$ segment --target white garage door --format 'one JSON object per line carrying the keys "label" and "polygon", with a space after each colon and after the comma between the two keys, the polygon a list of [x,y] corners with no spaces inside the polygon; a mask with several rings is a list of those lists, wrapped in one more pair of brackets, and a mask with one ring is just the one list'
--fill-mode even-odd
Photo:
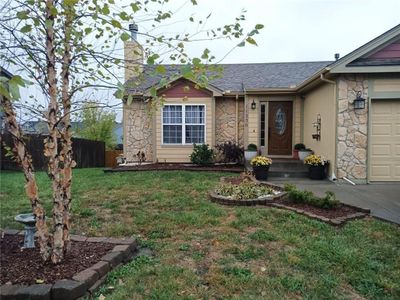
{"label": "white garage door", "polygon": [[400,99],[397,100],[373,100],[371,111],[371,141],[370,145],[371,149],[370,162],[370,181],[400,181]]}

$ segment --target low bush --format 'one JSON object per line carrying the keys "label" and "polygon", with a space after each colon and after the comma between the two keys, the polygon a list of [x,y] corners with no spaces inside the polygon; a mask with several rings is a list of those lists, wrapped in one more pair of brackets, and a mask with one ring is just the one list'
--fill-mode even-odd
{"label": "low bush", "polygon": [[225,143],[217,144],[215,147],[219,152],[221,156],[221,160],[226,163],[231,162],[242,163],[243,161],[244,151],[243,147],[241,147],[237,144],[230,141]]}
{"label": "low bush", "polygon": [[251,143],[251,144],[248,145],[247,148],[248,151],[257,151],[257,145]]}
{"label": "low bush", "polygon": [[214,150],[210,148],[208,144],[204,144],[198,145],[194,144],[194,148],[192,154],[190,155],[190,159],[192,163],[200,165],[208,165],[213,163],[214,161]]}
{"label": "low bush", "polygon": [[311,191],[302,191],[297,189],[294,185],[290,184],[285,184],[284,189],[288,194],[288,200],[294,203],[304,203],[312,205],[316,207],[328,209],[335,208],[340,203],[333,192],[329,191],[326,192],[324,197],[318,197],[314,195]]}
{"label": "low bush", "polygon": [[257,184],[253,182],[245,180],[240,185],[236,185],[228,183],[220,184],[215,190],[215,194],[231,198],[235,200],[243,200],[256,199],[260,197],[268,195],[273,193],[273,190],[269,187],[262,185]]}

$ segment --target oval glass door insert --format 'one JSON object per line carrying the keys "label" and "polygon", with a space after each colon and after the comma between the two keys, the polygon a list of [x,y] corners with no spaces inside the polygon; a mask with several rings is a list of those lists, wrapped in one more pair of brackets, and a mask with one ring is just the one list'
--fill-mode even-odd
{"label": "oval glass door insert", "polygon": [[275,115],[275,129],[277,134],[282,135],[285,133],[286,127],[286,115],[282,107],[279,107],[276,112]]}

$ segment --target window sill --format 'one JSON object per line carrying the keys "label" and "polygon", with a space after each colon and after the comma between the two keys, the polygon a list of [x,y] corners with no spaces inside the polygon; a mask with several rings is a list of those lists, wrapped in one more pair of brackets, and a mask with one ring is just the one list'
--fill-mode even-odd
{"label": "window sill", "polygon": [[161,148],[193,148],[193,144],[161,144]]}

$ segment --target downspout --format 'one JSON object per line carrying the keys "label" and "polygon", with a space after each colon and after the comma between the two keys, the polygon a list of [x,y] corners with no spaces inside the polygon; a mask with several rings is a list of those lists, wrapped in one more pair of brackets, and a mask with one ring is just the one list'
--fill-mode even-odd
{"label": "downspout", "polygon": [[337,128],[337,112],[338,108],[337,93],[337,89],[336,82],[325,78],[324,74],[322,73],[320,76],[321,81],[329,83],[334,85],[334,93],[333,97],[335,102],[335,151],[334,155],[335,163],[333,167],[332,165],[332,171],[331,175],[329,179],[332,181],[336,181],[337,179],[336,175],[335,175],[337,172],[336,168],[337,162],[336,163],[337,157],[337,135],[338,137]]}
{"label": "downspout", "polygon": [[238,94],[236,94],[235,103],[235,116],[236,120],[235,125],[235,139],[237,145],[239,142],[239,113]]}

